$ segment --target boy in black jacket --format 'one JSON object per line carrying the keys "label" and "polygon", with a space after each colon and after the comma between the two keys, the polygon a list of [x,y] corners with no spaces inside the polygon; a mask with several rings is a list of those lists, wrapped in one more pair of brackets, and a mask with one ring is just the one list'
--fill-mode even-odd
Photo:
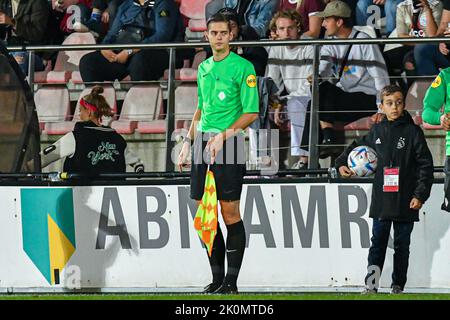
{"label": "boy in black jacket", "polygon": [[356,146],[365,145],[376,150],[378,163],[373,184],[372,197],[369,216],[373,219],[372,235],[368,258],[368,272],[365,278],[365,287],[364,294],[377,292],[379,279],[382,271],[391,227],[392,223],[394,228],[394,267],[392,276],[391,293],[402,293],[406,282],[409,256],[410,236],[413,229],[413,223],[419,220],[419,210],[429,197],[433,179],[433,160],[422,130],[419,126],[415,125],[409,113],[404,110],[404,98],[400,87],[393,85],[387,85],[381,92],[381,109],[386,116],[381,122],[374,125],[366,136],[362,137],[359,141],[354,141],[336,160],[336,165],[342,177],[349,177],[355,174],[347,166],[347,159],[349,154]]}

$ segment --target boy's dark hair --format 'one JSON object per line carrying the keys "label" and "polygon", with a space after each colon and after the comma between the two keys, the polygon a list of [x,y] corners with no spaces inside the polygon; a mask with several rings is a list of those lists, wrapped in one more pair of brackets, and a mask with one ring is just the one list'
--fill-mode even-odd
{"label": "boy's dark hair", "polygon": [[228,16],[222,13],[218,12],[210,17],[207,21],[206,26],[207,24],[207,28],[209,31],[209,27],[210,23],[219,22],[223,22],[227,23],[229,31],[231,31],[231,27],[229,21],[230,21]]}
{"label": "boy's dark hair", "polygon": [[393,93],[398,92],[402,93],[402,96],[404,96],[402,89],[397,85],[395,85],[391,84],[386,86],[381,90],[380,95],[381,101],[382,103],[385,96],[395,94]]}

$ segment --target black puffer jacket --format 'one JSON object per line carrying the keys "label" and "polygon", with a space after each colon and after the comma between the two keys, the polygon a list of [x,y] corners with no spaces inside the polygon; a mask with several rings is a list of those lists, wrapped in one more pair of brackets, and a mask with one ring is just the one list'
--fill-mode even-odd
{"label": "black puffer jacket", "polygon": [[[352,143],[336,160],[336,168],[346,165],[349,153],[357,146],[366,145],[376,150],[378,163],[373,184],[372,199],[370,209],[370,217],[389,220],[408,222],[419,220],[418,210],[410,209],[410,203],[413,197],[424,203],[429,197],[433,180],[433,161],[431,153],[427,145],[422,129],[414,123],[408,112],[404,111],[403,115],[395,121],[388,121],[386,118],[373,126],[367,135]],[[390,166],[400,168],[399,192],[383,192],[384,177],[383,168]]]}
{"label": "black puffer jacket", "polygon": [[[11,45],[36,44],[45,44],[48,36],[47,33],[52,31],[47,29],[50,12],[50,7],[47,0],[22,0],[19,4],[15,18],[16,22],[16,26],[15,35],[8,37],[8,44]],[[0,11],[6,14],[12,18],[12,10],[10,1],[0,0]],[[4,38],[6,32],[12,32],[4,26],[0,26],[0,33],[2,38]]]}

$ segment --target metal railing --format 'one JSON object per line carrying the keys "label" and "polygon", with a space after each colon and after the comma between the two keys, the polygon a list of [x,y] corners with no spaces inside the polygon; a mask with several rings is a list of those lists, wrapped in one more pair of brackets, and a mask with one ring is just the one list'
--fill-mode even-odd
{"label": "metal railing", "polygon": [[[443,42],[450,42],[450,38],[442,37],[434,38],[372,38],[332,39],[314,39],[280,40],[238,41],[232,42],[233,46],[250,47],[259,47],[305,45],[314,45],[314,51],[311,106],[309,145],[309,169],[318,169],[318,165],[319,153],[318,148],[319,108],[318,77],[320,58],[320,47],[324,45],[372,44],[377,44],[381,45],[390,44],[437,44]],[[171,135],[174,130],[175,100],[175,53],[177,49],[182,49],[204,47],[210,46],[208,42],[200,42],[152,44],[113,44],[105,45],[101,44],[91,45],[55,45],[41,46],[37,45],[23,46],[10,46],[6,48],[11,51],[28,51],[30,56],[29,63],[29,75],[28,80],[32,88],[34,80],[33,78],[34,70],[34,52],[40,52],[57,51],[61,50],[68,51],[80,50],[127,49],[169,49],[169,76],[167,81],[168,85],[168,94],[166,123],[166,166],[165,170],[170,172],[174,170],[174,165],[171,159],[171,152],[175,142],[171,140]]]}

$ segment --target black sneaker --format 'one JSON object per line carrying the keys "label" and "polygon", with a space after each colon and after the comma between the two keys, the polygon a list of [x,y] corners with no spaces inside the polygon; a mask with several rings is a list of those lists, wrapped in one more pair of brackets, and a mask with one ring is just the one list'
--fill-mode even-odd
{"label": "black sneaker", "polygon": [[217,290],[212,293],[217,294],[238,294],[238,290],[236,286],[228,283],[223,283]]}
{"label": "black sneaker", "polygon": [[319,158],[321,159],[325,159],[329,157],[335,157],[340,155],[342,151],[340,147],[335,145],[337,143],[335,138],[327,138],[329,139],[325,139],[322,141],[322,145],[319,149]]}
{"label": "black sneaker", "polygon": [[208,294],[212,293],[218,289],[221,285],[221,283],[219,282],[212,282],[204,288],[203,292],[204,294]]}
{"label": "black sneaker", "polygon": [[403,289],[398,285],[393,285],[391,290],[391,294],[403,294]]}
{"label": "black sneaker", "polygon": [[102,23],[103,22],[91,19],[87,21],[85,25],[86,25],[87,28],[89,28],[89,30],[94,32],[100,35],[102,33],[103,29]]}

